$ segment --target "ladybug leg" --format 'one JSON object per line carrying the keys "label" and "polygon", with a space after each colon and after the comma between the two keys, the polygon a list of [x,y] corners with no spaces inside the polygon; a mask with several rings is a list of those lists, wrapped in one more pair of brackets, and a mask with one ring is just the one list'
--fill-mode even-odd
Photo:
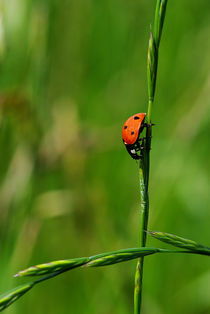
{"label": "ladybug leg", "polygon": [[136,143],[136,148],[137,146],[136,151],[139,152],[140,152],[139,157],[139,159],[142,158],[142,154],[144,147],[143,143],[143,139],[141,137]]}
{"label": "ladybug leg", "polygon": [[141,151],[141,145],[140,138],[136,143],[136,150],[137,152]]}
{"label": "ladybug leg", "polygon": [[151,150],[151,147],[149,146],[148,145],[147,139],[150,138],[151,140],[152,136],[148,136],[150,137],[144,137],[142,138],[141,149],[144,150],[142,149]]}
{"label": "ladybug leg", "polygon": [[136,149],[136,150],[138,153],[138,159],[141,159],[143,155],[142,154],[143,149],[142,142],[142,138],[141,138],[135,143]]}
{"label": "ladybug leg", "polygon": [[146,137],[143,138],[142,137],[144,144],[147,138],[152,138],[152,136],[150,136]]}
{"label": "ladybug leg", "polygon": [[151,123],[147,124],[149,123],[144,123],[143,122],[142,127],[155,126],[157,124]]}
{"label": "ladybug leg", "polygon": [[141,148],[142,152],[145,148],[146,137],[145,139],[145,137],[142,138]]}
{"label": "ladybug leg", "polygon": [[143,123],[141,126],[142,131],[144,127],[145,128],[149,126],[151,126],[151,127],[156,125],[153,123],[148,123],[150,124],[146,123]]}
{"label": "ladybug leg", "polygon": [[132,144],[134,145],[126,145],[127,150],[131,157],[136,160],[140,159],[140,157],[137,153],[137,148],[136,144]]}
{"label": "ladybug leg", "polygon": [[139,150],[143,150],[144,149],[146,137],[143,137],[139,139],[138,144]]}

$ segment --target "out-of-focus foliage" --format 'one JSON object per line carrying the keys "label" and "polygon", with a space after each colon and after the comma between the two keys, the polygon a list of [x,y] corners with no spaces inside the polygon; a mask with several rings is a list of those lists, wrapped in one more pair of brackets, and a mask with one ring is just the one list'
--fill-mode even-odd
{"label": "out-of-focus foliage", "polygon": [[[5,0],[0,2],[0,232],[0,294],[21,282],[11,277],[15,272],[28,266],[52,260],[84,256],[138,245],[138,231],[139,219],[138,204],[139,198],[137,166],[126,152],[121,139],[121,126],[129,116],[137,112],[145,112],[147,105],[146,58],[150,26],[154,16],[155,0],[103,0],[97,1],[73,0],[59,1]],[[161,43],[156,95],[153,116],[154,126],[151,157],[150,210],[149,229],[178,234],[209,246],[210,197],[209,193],[210,183],[209,143],[210,121],[210,3],[205,0],[195,1],[179,0],[169,1]],[[7,313],[22,314],[26,313],[125,314],[132,312],[133,288],[136,261],[98,269],[79,269],[63,275],[39,286],[8,309]],[[145,258],[143,313],[162,314],[205,314],[210,313],[210,281],[209,262],[206,257],[185,255],[158,255]],[[150,238],[147,245],[161,246],[156,240]]]}

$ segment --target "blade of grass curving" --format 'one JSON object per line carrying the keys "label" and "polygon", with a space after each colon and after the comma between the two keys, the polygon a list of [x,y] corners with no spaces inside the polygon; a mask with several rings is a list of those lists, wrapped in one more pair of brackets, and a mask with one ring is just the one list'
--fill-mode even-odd
{"label": "blade of grass curving", "polygon": [[[22,296],[37,284],[50,279],[77,267],[93,267],[106,266],[118,263],[127,261],[141,257],[158,253],[179,253],[202,254],[209,255],[210,252],[206,253],[206,252],[190,250],[185,251],[183,250],[177,250],[143,247],[141,248],[137,248],[125,249],[117,251],[99,254],[94,256],[74,259],[63,260],[37,265],[29,268],[25,270],[19,272],[15,277],[35,276],[46,275],[32,282],[29,282],[10,290],[2,295],[0,295],[0,311],[2,311],[8,307]],[[142,273],[137,272],[136,275],[137,276]],[[137,281],[141,278],[136,278]],[[139,304],[137,302],[135,305]]]}
{"label": "blade of grass curving", "polygon": [[98,254],[90,257],[76,258],[75,259],[59,260],[30,267],[17,273],[14,277],[38,276],[45,275],[67,271],[73,269],[77,267],[84,266],[89,267],[104,266],[118,263],[127,261],[148,255],[159,253],[175,253],[181,251],[173,250],[169,250],[157,248],[149,247],[143,247],[139,248],[134,248],[124,249],[116,251]]}
{"label": "blade of grass curving", "polygon": [[155,16],[154,29],[154,37],[156,44],[157,48],[159,47],[162,31],[165,15],[167,3],[167,0],[158,0],[156,6]]}
{"label": "blade of grass curving", "polygon": [[158,55],[161,36],[165,17],[167,2],[167,0],[157,0],[156,7],[154,25],[153,32],[151,31],[149,40],[148,51],[147,70],[148,92],[148,100],[149,98],[147,117],[148,124],[152,123],[151,122],[151,114],[154,97],[155,93],[156,81],[157,74],[158,60]]}
{"label": "blade of grass curving", "polygon": [[[163,27],[165,16],[167,0],[157,0],[156,5],[155,17],[154,22],[154,30],[150,34],[148,50],[147,69],[148,93],[148,101],[147,120],[146,143],[145,149],[143,153],[143,157],[140,161],[139,166],[140,190],[140,246],[146,246],[146,235],[145,230],[147,230],[149,211],[149,201],[148,190],[149,180],[150,158],[150,150],[151,146],[152,130],[151,117],[154,98],[155,93],[157,72],[158,62],[158,51]],[[139,314],[141,310],[142,290],[143,275],[143,271],[144,257],[138,260],[136,270],[135,278],[134,301],[134,314]]]}
{"label": "blade of grass curving", "polygon": [[[145,171],[144,164],[141,160],[140,163],[139,171],[140,193],[140,233],[139,237],[140,245],[141,247],[145,247],[146,243],[146,234],[143,230],[147,230],[148,218],[148,209],[149,205],[148,192],[148,184],[146,184],[146,178],[144,177]],[[135,277],[134,299],[134,314],[138,314],[140,310],[141,304],[142,292],[141,294],[143,275],[143,262],[144,260],[142,256],[141,258],[139,258],[137,263]]]}
{"label": "blade of grass curving", "polygon": [[158,50],[156,47],[156,43],[154,39],[153,33],[151,31],[150,35],[148,47],[148,51],[147,68],[148,91],[149,104],[148,107],[147,118],[148,124],[151,123],[151,115],[152,105],[154,98],[156,83],[157,72],[158,58]]}
{"label": "blade of grass curving", "polygon": [[149,232],[148,232],[151,236],[161,241],[180,248],[187,249],[199,254],[210,255],[210,248],[196,242],[192,240],[187,239],[179,236],[167,233],[161,232],[151,231]]}
{"label": "blade of grass curving", "polygon": [[105,252],[105,254],[101,254],[101,257],[96,256],[89,259],[93,259],[85,265],[83,265],[89,267],[89,266],[93,267],[104,266],[118,263],[135,259],[141,256],[145,256],[160,252],[162,252],[157,248],[140,248],[138,249],[133,249],[121,250],[117,252],[114,252],[107,255]]}
{"label": "blade of grass curving", "polygon": [[77,267],[79,267],[83,265],[89,261],[89,257],[81,257],[83,258],[79,258],[71,259],[54,261],[33,266],[19,272],[15,275],[15,277],[32,276],[36,276],[45,275],[53,273],[56,273],[60,271],[73,269]]}
{"label": "blade of grass curving", "polygon": [[27,292],[33,287],[35,283],[34,282],[30,282],[19,286],[1,295],[0,296],[0,311],[2,311],[12,304],[14,302],[17,300]]}
{"label": "blade of grass curving", "polygon": [[0,311],[2,311],[8,307],[13,303],[16,301],[33,287],[37,284],[61,274],[68,270],[70,270],[66,268],[65,268],[53,273],[49,275],[43,277],[32,282],[29,282],[22,285],[16,287],[1,295],[0,296]]}

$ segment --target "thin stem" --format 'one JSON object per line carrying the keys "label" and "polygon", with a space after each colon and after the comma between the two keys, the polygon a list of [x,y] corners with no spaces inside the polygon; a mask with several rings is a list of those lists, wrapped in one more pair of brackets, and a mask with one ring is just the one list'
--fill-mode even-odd
{"label": "thin stem", "polygon": [[151,115],[153,103],[153,99],[149,99],[148,106],[147,116],[147,120],[148,124],[151,124]]}
{"label": "thin stem", "polygon": [[[149,206],[148,187],[149,177],[149,150],[146,149],[142,160],[140,160],[139,167],[139,171],[140,193],[140,233],[139,237],[140,247],[145,247],[146,245],[146,241],[147,233],[145,232],[147,229],[148,222]],[[142,257],[138,259],[136,270],[135,278],[134,301],[134,314],[136,314],[140,313],[142,297],[143,270],[144,261],[144,257]],[[146,148],[148,143],[149,142],[146,142]]]}
{"label": "thin stem", "polygon": [[[151,122],[151,110],[153,101],[149,100],[148,109],[148,124],[146,134],[146,142],[145,149],[142,160],[140,160],[139,167],[139,171],[140,193],[140,234],[139,239],[140,247],[146,247],[147,232],[147,228],[149,215],[149,197],[148,192],[149,180],[150,158],[150,150],[151,144],[152,128],[150,124]],[[141,309],[142,295],[143,271],[144,261],[144,257],[138,258],[135,277],[134,301],[134,314],[139,314]]]}
{"label": "thin stem", "polygon": [[[152,132],[151,117],[154,97],[155,93],[158,61],[158,52],[162,31],[165,15],[167,0],[157,0],[156,5],[155,17],[154,22],[154,32],[150,32],[149,44],[148,49],[147,70],[148,92],[148,107],[147,118],[146,139],[146,143],[142,159],[140,159],[139,168],[140,192],[140,246],[145,247],[146,245],[147,229],[149,213],[149,198],[148,191],[149,181],[150,159],[150,155]],[[143,274],[144,256],[138,259],[136,270],[135,278],[134,301],[134,314],[140,314],[141,310],[142,292]]]}
{"label": "thin stem", "polygon": [[149,206],[148,199],[148,184],[147,186],[146,182],[148,183],[147,177],[145,175],[148,167],[144,167],[145,163],[140,163],[139,172],[140,193],[140,210],[141,214],[140,221],[140,238],[139,236],[140,247],[144,247],[146,243],[146,238],[147,234],[146,234],[145,230],[147,230],[148,216],[148,204]]}
{"label": "thin stem", "polygon": [[137,263],[135,277],[135,281],[134,298],[134,314],[136,314],[140,313],[142,298],[142,291],[143,273],[143,262],[144,262],[143,258],[139,258]]}
{"label": "thin stem", "polygon": [[[69,269],[71,268],[65,268],[67,269],[63,269],[54,273],[47,275],[34,281],[34,284],[37,284],[52,278],[57,276],[72,269],[73,269],[73,268]],[[75,268],[77,267],[73,267]]]}

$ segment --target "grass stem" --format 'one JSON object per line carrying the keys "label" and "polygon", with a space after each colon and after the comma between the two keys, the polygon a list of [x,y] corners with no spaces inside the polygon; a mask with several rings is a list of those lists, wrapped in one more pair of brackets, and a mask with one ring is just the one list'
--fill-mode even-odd
{"label": "grass stem", "polygon": [[[154,31],[150,33],[149,43],[148,47],[147,70],[148,92],[148,107],[147,116],[146,139],[146,143],[142,158],[140,159],[139,168],[140,194],[140,238],[139,242],[141,248],[146,246],[147,229],[149,213],[149,198],[148,191],[149,181],[150,159],[150,154],[152,134],[152,121],[151,119],[153,103],[155,93],[157,72],[158,60],[158,52],[162,31],[165,15],[167,0],[157,0],[156,5],[155,17],[154,22]],[[134,301],[134,314],[140,314],[141,310],[142,292],[143,275],[144,257],[138,259],[136,270],[135,278]]]}

